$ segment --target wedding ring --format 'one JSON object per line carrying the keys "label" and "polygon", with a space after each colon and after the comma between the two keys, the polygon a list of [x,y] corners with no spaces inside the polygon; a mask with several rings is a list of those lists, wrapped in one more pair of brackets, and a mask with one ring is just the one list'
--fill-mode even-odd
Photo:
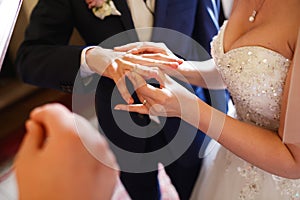
{"label": "wedding ring", "polygon": [[142,104],[145,105],[147,102],[148,101],[144,99]]}

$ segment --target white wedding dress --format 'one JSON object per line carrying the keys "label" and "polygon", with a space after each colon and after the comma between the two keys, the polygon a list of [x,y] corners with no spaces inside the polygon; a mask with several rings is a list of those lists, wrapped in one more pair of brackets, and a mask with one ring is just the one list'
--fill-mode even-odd
{"label": "white wedding dress", "polygon": [[[226,84],[231,95],[236,109],[236,113],[235,117],[248,123],[255,124],[276,131],[279,126],[280,107],[283,88],[290,61],[278,53],[266,48],[257,46],[249,46],[237,48],[229,51],[225,53],[223,47],[223,37],[227,22],[227,20],[221,28],[219,34],[213,39],[212,46],[212,56],[223,79]],[[293,200],[300,199],[300,180],[292,180],[283,178],[273,175],[253,166],[235,155],[214,141],[212,141],[206,151],[210,151],[205,159],[191,198],[193,200],[236,200],[240,199],[247,200]]]}

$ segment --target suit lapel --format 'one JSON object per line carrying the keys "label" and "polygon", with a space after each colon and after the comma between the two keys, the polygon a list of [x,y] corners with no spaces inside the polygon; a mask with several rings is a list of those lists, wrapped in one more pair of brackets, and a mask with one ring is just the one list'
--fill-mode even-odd
{"label": "suit lapel", "polygon": [[178,31],[187,35],[191,35],[193,31],[194,27],[195,19],[198,4],[200,0],[184,0],[186,1],[178,0],[157,0],[156,5],[155,21],[154,26],[156,27],[160,27],[170,29],[177,31]]}
{"label": "suit lapel", "polygon": [[[120,18],[126,30],[135,28],[134,27],[134,26],[128,5],[127,4],[126,0],[114,0],[114,2],[117,8],[121,13],[122,14]],[[169,0],[156,0],[155,4],[155,8],[154,25],[159,27],[164,24],[164,20],[167,12],[167,7]]]}
{"label": "suit lapel", "polygon": [[164,27],[166,17],[167,9],[169,0],[156,0],[155,5],[155,10],[154,23],[154,27]]}

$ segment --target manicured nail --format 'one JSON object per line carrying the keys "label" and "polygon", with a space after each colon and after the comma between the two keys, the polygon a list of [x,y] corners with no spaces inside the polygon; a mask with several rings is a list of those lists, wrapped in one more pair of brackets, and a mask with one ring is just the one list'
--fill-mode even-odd
{"label": "manicured nail", "polygon": [[185,61],[182,59],[178,59],[178,63],[181,64]]}
{"label": "manicured nail", "polygon": [[113,108],[116,110],[121,110],[121,108],[117,105]]}
{"label": "manicured nail", "polygon": [[177,64],[179,63],[171,63],[170,66],[172,68],[177,69],[179,65]]}
{"label": "manicured nail", "polygon": [[133,104],[134,102],[133,98],[131,98],[128,100],[128,104]]}

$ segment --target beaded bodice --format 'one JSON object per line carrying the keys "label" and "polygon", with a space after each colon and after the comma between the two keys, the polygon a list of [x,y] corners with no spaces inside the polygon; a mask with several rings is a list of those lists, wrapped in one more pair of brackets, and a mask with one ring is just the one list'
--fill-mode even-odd
{"label": "beaded bodice", "polygon": [[227,22],[225,21],[218,35],[213,39],[212,46],[212,55],[219,71],[231,95],[236,108],[237,116],[240,120],[258,125],[273,130],[277,130],[279,125],[280,110],[283,87],[290,62],[290,61],[278,53],[266,48],[258,46],[247,46],[234,49],[224,53],[223,38]]}

